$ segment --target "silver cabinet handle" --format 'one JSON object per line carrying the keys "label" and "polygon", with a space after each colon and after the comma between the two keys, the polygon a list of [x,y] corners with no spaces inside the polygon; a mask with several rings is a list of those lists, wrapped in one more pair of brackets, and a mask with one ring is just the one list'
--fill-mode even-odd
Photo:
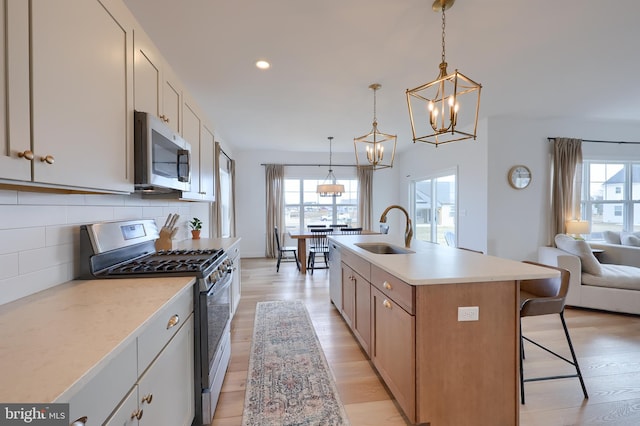
{"label": "silver cabinet handle", "polygon": [[176,314],[169,319],[169,320],[167,324],[167,330],[173,327],[178,324],[180,320],[178,315]]}
{"label": "silver cabinet handle", "polygon": [[144,403],[151,404],[153,398],[153,394],[147,394],[142,398],[142,402]]}

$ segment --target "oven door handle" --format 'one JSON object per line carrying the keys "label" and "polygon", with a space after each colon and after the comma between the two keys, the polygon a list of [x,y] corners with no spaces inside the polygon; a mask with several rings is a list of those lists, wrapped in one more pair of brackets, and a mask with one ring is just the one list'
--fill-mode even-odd
{"label": "oven door handle", "polygon": [[224,274],[224,277],[214,284],[211,288],[207,293],[206,296],[209,297],[218,292],[221,292],[228,288],[232,280],[233,272],[229,269],[228,272]]}

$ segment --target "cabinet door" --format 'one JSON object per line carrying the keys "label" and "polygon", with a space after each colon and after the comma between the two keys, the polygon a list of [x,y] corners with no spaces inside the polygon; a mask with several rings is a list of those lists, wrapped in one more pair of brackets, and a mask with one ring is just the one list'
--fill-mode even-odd
{"label": "cabinet door", "polygon": [[370,352],[371,328],[370,310],[371,296],[371,284],[358,274],[355,274],[355,325],[354,329],[356,336],[364,350],[368,355]]}
{"label": "cabinet door", "polygon": [[344,263],[342,263],[342,303],[341,310],[343,317],[350,328],[354,329],[355,307],[355,282],[354,273],[352,269]]}
{"label": "cabinet door", "polygon": [[132,153],[131,103],[130,86],[132,79],[129,56],[133,49],[132,36],[133,21],[130,15],[120,16],[107,10],[98,0],[35,0],[31,2],[32,26],[32,108],[33,150],[36,156],[33,162],[33,178],[35,182],[96,189],[133,192],[129,166]]}
{"label": "cabinet door", "polygon": [[138,418],[142,417],[145,413],[139,411],[138,396],[138,388],[137,384],[125,398],[118,408],[112,415],[107,422],[104,423],[104,426],[133,426],[138,425]]}
{"label": "cabinet door", "polygon": [[370,356],[376,368],[411,422],[415,422],[416,417],[415,388],[415,316],[410,315],[399,306],[373,286],[371,293],[372,344]]}
{"label": "cabinet door", "polygon": [[200,190],[203,200],[208,201],[215,201],[215,188],[214,184],[215,166],[215,144],[213,131],[209,129],[206,125],[203,125],[201,129],[200,165]]}
{"label": "cabinet door", "polygon": [[173,425],[178,426],[190,426],[194,417],[194,376],[193,353],[193,315],[191,315],[181,328],[161,352],[138,382],[139,408],[143,410],[143,414],[139,422],[141,426]]}
{"label": "cabinet door", "polygon": [[170,128],[176,133],[180,133],[180,127],[182,111],[182,90],[180,86],[179,81],[169,66],[165,63],[162,71],[163,79],[162,102],[162,112],[161,117]]}
{"label": "cabinet door", "polygon": [[241,268],[240,249],[236,246],[232,248],[228,254],[233,263],[233,277],[231,287],[231,319],[236,312],[241,296]]}
{"label": "cabinet door", "polygon": [[137,111],[147,112],[160,117],[161,114],[160,95],[162,89],[161,82],[161,60],[159,54],[148,37],[140,30],[135,33],[134,77],[135,99],[134,105]]}
{"label": "cabinet door", "polygon": [[201,153],[200,149],[201,141],[201,120],[195,109],[190,101],[185,101],[183,105],[183,127],[182,136],[191,146],[191,184],[189,192],[183,192],[182,198],[192,200],[202,200],[202,195],[200,188],[200,160]]}
{"label": "cabinet door", "polygon": [[31,181],[31,168],[32,160],[28,159],[31,154],[29,84],[29,17],[28,2],[22,1],[5,1],[0,9],[0,44],[2,51],[0,58],[0,99],[4,100],[0,104],[0,178],[27,181]]}

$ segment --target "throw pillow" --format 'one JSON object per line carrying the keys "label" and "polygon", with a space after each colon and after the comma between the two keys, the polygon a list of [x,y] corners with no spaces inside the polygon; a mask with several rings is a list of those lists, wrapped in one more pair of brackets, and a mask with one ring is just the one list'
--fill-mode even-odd
{"label": "throw pillow", "polygon": [[592,253],[591,248],[587,242],[583,240],[576,240],[571,236],[564,234],[559,234],[555,236],[555,243],[558,248],[576,256],[580,258],[583,271],[592,275],[600,276],[602,273],[601,267],[599,262]]}
{"label": "throw pillow", "polygon": [[621,244],[621,236],[620,232],[608,231],[603,231],[603,236],[606,242],[612,244]]}
{"label": "throw pillow", "polygon": [[623,245],[632,246],[640,246],[640,237],[637,236],[632,234],[628,234],[628,235],[621,236],[621,241]]}

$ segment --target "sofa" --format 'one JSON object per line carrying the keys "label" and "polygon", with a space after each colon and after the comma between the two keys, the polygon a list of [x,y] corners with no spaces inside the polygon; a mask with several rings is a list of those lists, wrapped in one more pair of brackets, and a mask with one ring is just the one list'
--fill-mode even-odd
{"label": "sofa", "polygon": [[[556,247],[540,247],[538,251],[538,261],[544,264],[561,267],[571,272],[570,285],[566,300],[566,305],[640,315],[640,246],[629,245],[613,242],[587,242],[583,240],[577,240],[565,234],[560,234],[555,237]],[[599,259],[595,256],[593,250],[602,250],[598,253]],[[615,241],[613,238],[606,241]]]}

